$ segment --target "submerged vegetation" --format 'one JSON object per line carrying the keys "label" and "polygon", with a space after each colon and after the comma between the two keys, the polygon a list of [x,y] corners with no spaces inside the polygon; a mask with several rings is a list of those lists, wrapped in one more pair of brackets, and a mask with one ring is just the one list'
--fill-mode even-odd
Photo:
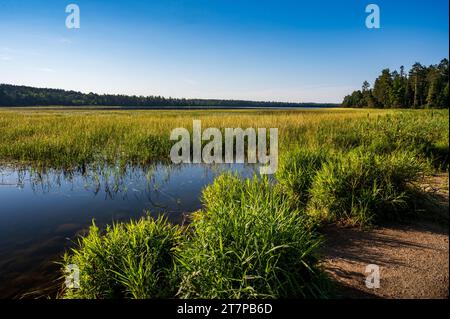
{"label": "submerged vegetation", "polygon": [[77,247],[65,255],[62,265],[77,264],[80,268],[81,289],[65,289],[63,296],[68,298],[229,298],[327,297],[332,293],[320,267],[318,249],[322,241],[319,227],[329,223],[342,223],[366,227],[389,220],[405,219],[415,212],[416,184],[422,176],[440,170],[448,170],[449,110],[334,110],[243,110],[187,111],[161,111],[156,114],[150,111],[87,112],[8,110],[0,111],[0,160],[21,163],[33,163],[38,166],[74,167],[91,163],[102,164],[108,163],[141,164],[168,157],[172,143],[169,139],[170,129],[177,127],[191,127],[192,118],[201,119],[204,127],[279,127],[280,164],[274,179],[258,178],[244,180],[234,175],[226,174],[219,177],[202,192],[203,209],[192,214],[190,226],[171,226],[161,217],[155,220],[148,218],[126,224],[117,224],[102,231],[94,225],[87,236],[81,238]]}

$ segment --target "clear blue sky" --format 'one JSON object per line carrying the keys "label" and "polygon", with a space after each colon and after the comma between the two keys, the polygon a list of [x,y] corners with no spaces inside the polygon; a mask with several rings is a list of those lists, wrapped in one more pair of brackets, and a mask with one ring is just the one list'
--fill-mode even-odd
{"label": "clear blue sky", "polygon": [[[298,1],[234,0],[157,0],[145,1],[45,0],[0,0],[0,83],[7,83],[79,90],[84,92],[113,93],[183,97],[251,99],[258,100],[340,102],[344,95],[359,87],[364,80],[371,82],[383,68],[397,68],[403,64],[407,68],[417,61],[427,64],[437,63],[448,55],[449,39],[448,0],[395,1],[387,0]],[[365,25],[365,6],[371,3],[377,3],[381,10],[381,29],[367,29]],[[78,4],[81,11],[81,29],[67,29],[65,7],[70,3]]]}

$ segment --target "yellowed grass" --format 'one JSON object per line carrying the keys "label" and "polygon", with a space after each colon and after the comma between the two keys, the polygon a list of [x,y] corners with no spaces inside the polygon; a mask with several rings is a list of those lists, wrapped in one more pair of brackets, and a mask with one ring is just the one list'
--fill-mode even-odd
{"label": "yellowed grass", "polygon": [[[203,128],[210,127],[224,128],[229,127],[255,128],[262,127],[275,127],[279,129],[279,144],[282,152],[296,144],[306,144],[317,143],[315,136],[320,128],[325,126],[344,127],[356,122],[371,120],[390,114],[412,113],[412,111],[353,109],[312,109],[290,110],[118,110],[64,110],[5,108],[0,110],[0,161],[28,161],[60,165],[71,165],[95,160],[99,158],[112,162],[120,158],[128,161],[145,162],[154,159],[167,158],[172,143],[169,139],[170,131],[177,127],[191,128],[193,119],[201,119]],[[428,111],[416,111],[417,116]]]}

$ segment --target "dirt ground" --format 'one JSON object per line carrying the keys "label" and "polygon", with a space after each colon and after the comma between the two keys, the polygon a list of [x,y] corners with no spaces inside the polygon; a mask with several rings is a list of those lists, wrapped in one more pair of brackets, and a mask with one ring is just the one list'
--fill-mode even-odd
{"label": "dirt ground", "polygon": [[[422,189],[427,193],[427,198],[417,207],[422,210],[425,217],[406,224],[398,224],[379,227],[366,231],[360,229],[350,228],[330,227],[325,230],[326,244],[322,252],[324,256],[324,267],[335,282],[339,296],[345,298],[449,298],[449,226],[448,222],[449,208],[448,175],[440,175],[426,178],[421,185]],[[366,268],[370,263],[379,266],[380,274],[380,283],[379,288],[370,288],[366,287]]]}

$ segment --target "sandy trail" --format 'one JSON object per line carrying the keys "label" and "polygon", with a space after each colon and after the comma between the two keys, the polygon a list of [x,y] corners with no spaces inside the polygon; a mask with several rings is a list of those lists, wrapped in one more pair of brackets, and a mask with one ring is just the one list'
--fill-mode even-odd
{"label": "sandy trail", "polygon": [[[441,175],[427,179],[422,186],[429,194],[431,199],[427,204],[425,210],[431,216],[438,216],[430,219],[380,227],[367,231],[351,228],[328,227],[325,231],[327,241],[323,250],[324,258],[324,267],[337,284],[338,293],[343,297],[350,298],[448,298],[449,292],[449,262],[448,201],[448,176]],[[365,284],[367,273],[365,272],[367,264],[374,264],[380,266],[380,288],[367,288]]]}

